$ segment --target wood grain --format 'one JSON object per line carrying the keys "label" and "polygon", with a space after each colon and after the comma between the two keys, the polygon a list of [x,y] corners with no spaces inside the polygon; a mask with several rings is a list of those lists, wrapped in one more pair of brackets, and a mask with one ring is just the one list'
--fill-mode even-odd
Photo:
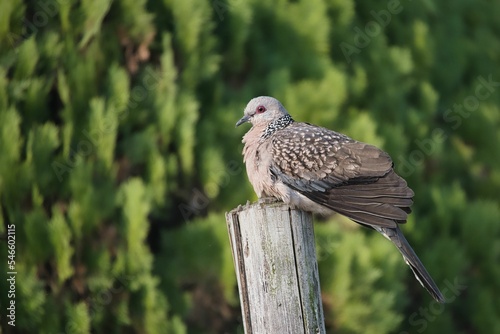
{"label": "wood grain", "polygon": [[238,208],[226,214],[226,218],[238,283],[245,333],[325,333],[318,269],[315,251],[314,234],[311,214],[298,210],[293,210],[283,203],[266,204],[261,202]]}

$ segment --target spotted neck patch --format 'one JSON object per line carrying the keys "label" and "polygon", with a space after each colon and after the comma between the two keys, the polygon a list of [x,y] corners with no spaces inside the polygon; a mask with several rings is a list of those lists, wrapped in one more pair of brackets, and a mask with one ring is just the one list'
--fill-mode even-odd
{"label": "spotted neck patch", "polygon": [[283,129],[295,121],[292,118],[289,114],[287,114],[272,122],[268,124],[264,131],[264,132],[260,138],[265,139],[269,137],[274,133],[279,130]]}

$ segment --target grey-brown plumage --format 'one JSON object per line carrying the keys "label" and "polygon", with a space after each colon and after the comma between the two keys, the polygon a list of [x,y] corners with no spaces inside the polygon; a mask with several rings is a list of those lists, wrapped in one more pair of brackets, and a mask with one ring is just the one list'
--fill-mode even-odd
{"label": "grey-brown plumage", "polygon": [[271,97],[261,96],[251,100],[245,109],[244,116],[237,122],[237,126],[249,121],[253,125],[243,138],[244,148],[243,153],[249,179],[259,197],[275,197],[296,208],[329,216],[334,211],[346,216],[361,225],[375,229],[395,244],[419,281],[438,302],[446,301],[438,288],[400,230],[398,224],[405,223],[410,212],[414,194],[405,181],[394,172],[392,161],[388,154],[374,146],[357,141],[339,133],[306,123],[295,122],[279,101]]}

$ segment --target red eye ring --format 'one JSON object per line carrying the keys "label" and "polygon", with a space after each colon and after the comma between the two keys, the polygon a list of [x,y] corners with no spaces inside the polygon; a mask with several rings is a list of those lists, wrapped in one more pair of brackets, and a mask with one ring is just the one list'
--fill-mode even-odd
{"label": "red eye ring", "polygon": [[258,106],[256,109],[256,113],[262,113],[266,111],[267,110],[264,106],[260,105],[262,106]]}

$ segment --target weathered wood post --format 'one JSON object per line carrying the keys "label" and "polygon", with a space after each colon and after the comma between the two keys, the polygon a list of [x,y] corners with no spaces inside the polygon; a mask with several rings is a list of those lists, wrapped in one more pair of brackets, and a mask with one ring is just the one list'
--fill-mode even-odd
{"label": "weathered wood post", "polygon": [[283,203],[268,204],[259,202],[235,209],[226,214],[226,218],[238,283],[245,333],[250,334],[281,333],[325,333],[317,260],[316,261],[314,234],[311,214],[297,210],[293,210]]}

